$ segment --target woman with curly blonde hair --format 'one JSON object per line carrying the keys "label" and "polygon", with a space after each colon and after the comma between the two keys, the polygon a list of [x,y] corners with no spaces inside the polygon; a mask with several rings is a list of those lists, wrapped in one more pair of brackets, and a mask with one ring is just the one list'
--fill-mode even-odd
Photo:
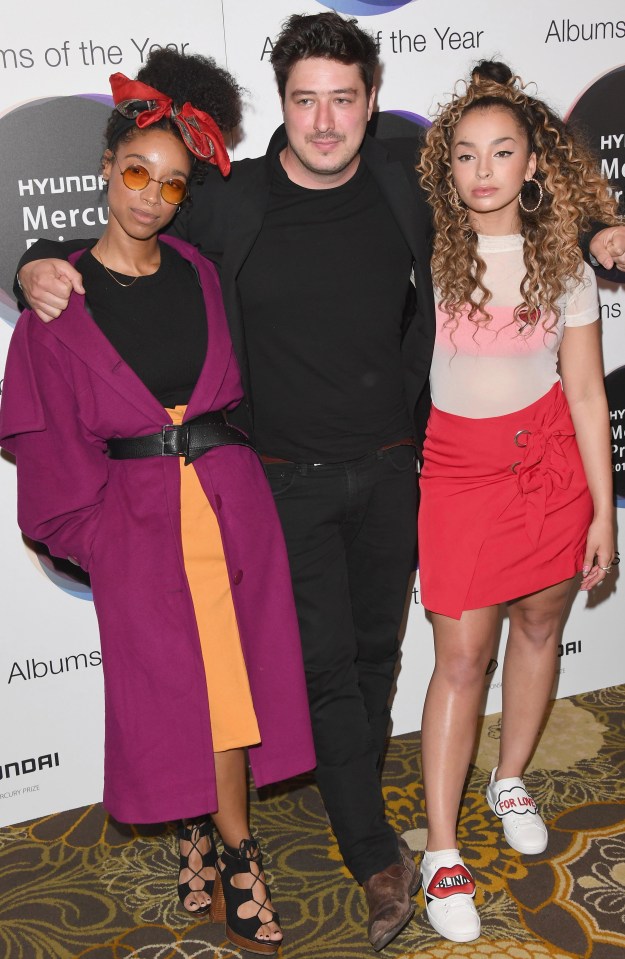
{"label": "woman with curly blonde hair", "polygon": [[609,423],[602,368],[595,274],[583,263],[578,242],[592,219],[616,224],[616,206],[589,153],[544,103],[527,94],[520,80],[503,64],[487,60],[476,67],[466,88],[441,110],[429,132],[418,171],[433,209],[436,232],[432,267],[437,296],[437,332],[431,375],[432,407],[424,450],[419,525],[422,600],[433,620],[436,661],[425,704],[422,738],[428,841],[421,868],[428,918],[439,934],[458,943],[478,938],[481,924],[474,904],[475,884],[457,849],[456,823],[501,605],[506,602],[510,623],[503,674],[503,713],[499,760],[486,787],[487,804],[502,821],[505,838],[513,849],[525,854],[542,854],[548,843],[547,830],[521,778],[536,742],[552,687],[561,622],[574,578],[581,571],[583,591],[600,584],[615,561]]}

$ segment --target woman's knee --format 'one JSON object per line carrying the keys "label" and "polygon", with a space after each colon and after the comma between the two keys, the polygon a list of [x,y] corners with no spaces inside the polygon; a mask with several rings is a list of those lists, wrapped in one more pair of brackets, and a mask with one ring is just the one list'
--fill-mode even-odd
{"label": "woman's knee", "polygon": [[518,608],[510,618],[510,631],[509,642],[523,642],[528,643],[537,648],[541,648],[552,643],[559,634],[562,612],[560,608],[554,609],[544,609]]}
{"label": "woman's knee", "polygon": [[454,655],[445,657],[437,656],[434,675],[450,687],[462,691],[477,685],[481,685],[485,682],[486,670],[490,656],[482,651],[466,652],[458,650]]}

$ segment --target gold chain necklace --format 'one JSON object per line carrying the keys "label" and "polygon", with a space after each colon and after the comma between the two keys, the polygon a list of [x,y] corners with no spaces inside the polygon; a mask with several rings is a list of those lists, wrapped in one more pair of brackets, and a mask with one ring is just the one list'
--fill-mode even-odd
{"label": "gold chain necklace", "polygon": [[140,277],[140,275],[135,276],[128,284],[121,281],[107,268],[102,259],[98,249],[98,243],[93,248],[93,252],[109,276],[119,285],[124,288],[130,288]]}

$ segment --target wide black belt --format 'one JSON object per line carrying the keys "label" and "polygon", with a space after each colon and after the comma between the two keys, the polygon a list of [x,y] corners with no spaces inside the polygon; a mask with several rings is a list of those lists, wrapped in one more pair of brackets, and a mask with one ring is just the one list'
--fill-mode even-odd
{"label": "wide black belt", "polygon": [[108,454],[110,458],[117,459],[142,458],[158,456],[184,456],[186,466],[210,449],[226,445],[237,445],[253,448],[252,443],[243,433],[226,422],[222,411],[203,413],[188,422],[178,425],[170,424],[163,426],[159,432],[145,436],[125,438],[112,438],[107,441]]}

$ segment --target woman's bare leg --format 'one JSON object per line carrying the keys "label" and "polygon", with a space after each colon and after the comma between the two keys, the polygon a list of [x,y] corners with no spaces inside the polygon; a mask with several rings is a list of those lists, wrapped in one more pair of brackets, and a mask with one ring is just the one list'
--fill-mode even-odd
{"label": "woman's bare leg", "polygon": [[423,771],[428,823],[427,850],[433,851],[457,847],[456,824],[462,792],[474,744],[479,709],[484,693],[486,667],[491,657],[499,611],[497,606],[463,612],[460,621],[438,614],[432,614],[436,659],[436,663],[425,701],[422,730]]}
{"label": "woman's bare leg", "polygon": [[522,776],[534,749],[552,690],[557,660],[557,649],[560,638],[562,618],[571,589],[572,580],[568,580],[541,591],[519,599],[509,604],[510,629],[506,649],[503,672],[502,724],[499,761],[497,771],[497,780]]}
{"label": "woman's bare leg", "polygon": [[[215,770],[219,810],[212,815],[213,821],[224,843],[237,851],[242,840],[251,838],[249,827],[247,767],[245,749],[234,749],[215,753]],[[282,937],[281,929],[271,918],[272,913],[264,907],[259,914],[259,921],[266,920],[255,935],[258,940],[279,941]],[[239,888],[250,888],[250,872],[233,876],[232,883]],[[251,877],[260,876],[264,881],[264,874],[259,871],[256,863],[251,861]],[[263,891],[256,886],[252,886],[253,892],[259,894],[261,905],[264,900]],[[250,902],[250,915],[256,915],[257,906]]]}

